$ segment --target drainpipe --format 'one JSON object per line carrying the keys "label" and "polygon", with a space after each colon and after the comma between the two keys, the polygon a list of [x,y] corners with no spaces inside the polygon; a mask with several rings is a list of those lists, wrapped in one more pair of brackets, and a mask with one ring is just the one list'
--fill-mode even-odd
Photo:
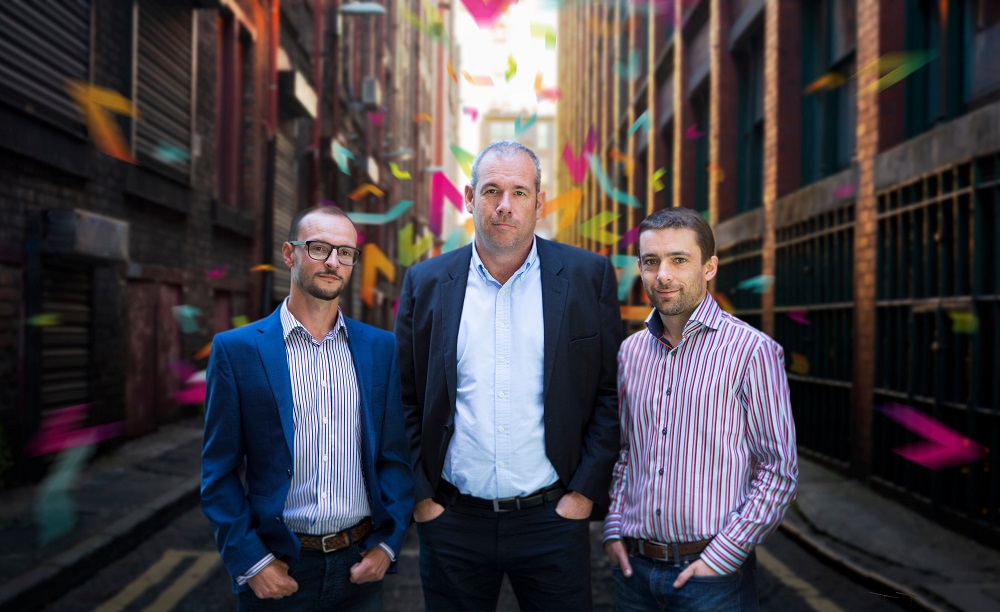
{"label": "drainpipe", "polygon": [[320,147],[322,128],[323,72],[324,24],[326,20],[324,0],[315,0],[314,9],[314,41],[313,64],[313,83],[317,96],[315,113],[316,115],[313,121],[312,146],[312,179],[310,183],[310,197],[309,202],[311,206],[319,205],[320,183]]}
{"label": "drainpipe", "polygon": [[[270,33],[268,43],[269,72],[268,77],[268,104],[266,161],[265,195],[263,219],[262,262],[274,264],[273,257],[273,223],[275,204],[276,140],[278,109],[278,92],[277,61],[280,31],[280,0],[270,0]],[[274,279],[273,272],[263,271],[262,276],[260,303],[260,312],[262,317],[270,313]]]}

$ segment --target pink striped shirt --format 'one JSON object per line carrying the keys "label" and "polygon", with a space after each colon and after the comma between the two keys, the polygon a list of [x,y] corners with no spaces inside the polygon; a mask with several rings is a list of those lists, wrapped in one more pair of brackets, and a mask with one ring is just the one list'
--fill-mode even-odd
{"label": "pink striped shirt", "polygon": [[776,529],[795,494],[797,479],[796,441],[782,348],[765,334],[720,309],[708,293],[685,326],[680,343],[674,348],[662,337],[663,324],[655,309],[646,321],[647,329],[629,336],[620,347],[618,377],[622,448],[614,469],[610,508],[605,523],[605,540],[627,537],[665,543],[681,543],[713,539],[700,558],[716,573],[734,573],[757,545]]}

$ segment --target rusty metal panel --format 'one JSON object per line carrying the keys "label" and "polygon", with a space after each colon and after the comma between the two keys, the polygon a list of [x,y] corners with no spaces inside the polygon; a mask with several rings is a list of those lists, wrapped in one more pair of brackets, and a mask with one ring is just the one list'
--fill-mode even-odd
{"label": "rusty metal panel", "polygon": [[182,288],[177,285],[163,283],[159,285],[157,310],[155,347],[156,373],[155,389],[157,410],[156,414],[158,423],[168,422],[176,416],[177,406],[171,395],[184,385],[171,370],[171,364],[180,361],[182,357],[181,352],[182,337],[180,327],[172,311],[173,307],[182,304]]}
{"label": "rusty metal panel", "polygon": [[126,311],[128,342],[128,355],[126,370],[126,403],[125,410],[128,434],[133,436],[154,431],[156,426],[156,382],[155,351],[157,287],[154,282],[130,281],[126,288]]}

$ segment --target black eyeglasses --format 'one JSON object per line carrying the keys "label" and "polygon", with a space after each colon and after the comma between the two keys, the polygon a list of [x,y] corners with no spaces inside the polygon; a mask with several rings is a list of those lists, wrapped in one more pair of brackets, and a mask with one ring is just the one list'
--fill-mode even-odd
{"label": "black eyeglasses", "polygon": [[336,251],[338,263],[347,266],[352,266],[358,261],[361,251],[355,247],[339,245],[334,245],[321,241],[289,241],[289,244],[296,246],[305,246],[306,253],[312,259],[325,262],[330,256],[332,252]]}

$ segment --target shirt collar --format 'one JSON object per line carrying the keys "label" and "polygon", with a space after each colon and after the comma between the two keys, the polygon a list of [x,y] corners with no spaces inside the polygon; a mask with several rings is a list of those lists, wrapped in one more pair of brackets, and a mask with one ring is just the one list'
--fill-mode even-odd
{"label": "shirt collar", "polygon": [[[283,332],[283,339],[287,339],[294,330],[299,329],[311,337],[308,331],[294,316],[288,308],[289,297],[286,297],[281,306],[280,312],[280,316]],[[347,335],[347,328],[344,322],[344,316],[339,306],[337,320],[333,328],[324,339],[327,337],[336,337],[342,329],[346,338]]]}
{"label": "shirt collar", "polygon": [[[722,311],[710,292],[706,292],[704,299],[694,311],[685,326],[685,333],[700,325],[712,330],[718,329],[722,315]],[[654,338],[658,339],[662,337],[664,332],[663,323],[659,313],[654,309],[645,322],[648,331]]]}
{"label": "shirt collar", "polygon": [[[485,267],[478,253],[476,239],[473,240],[472,257],[470,264],[470,269],[474,271],[485,281],[491,281],[496,282]],[[525,261],[512,277],[515,279],[532,268],[532,266],[536,266],[538,261],[537,252],[537,241],[533,235],[532,245]]]}

